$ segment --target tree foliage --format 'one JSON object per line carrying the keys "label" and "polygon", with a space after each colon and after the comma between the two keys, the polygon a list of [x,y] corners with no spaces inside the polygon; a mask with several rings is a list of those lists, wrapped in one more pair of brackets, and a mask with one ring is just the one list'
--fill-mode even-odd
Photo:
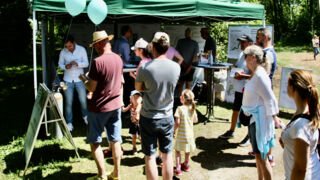
{"label": "tree foliage", "polygon": [[28,20],[30,15],[29,6],[29,1],[25,0],[1,0],[0,7],[0,28],[1,26],[0,34],[1,32],[0,39],[1,43],[0,44],[0,50],[2,61],[0,61],[0,64],[25,64],[29,60],[32,64],[32,59],[26,58],[33,52],[30,52],[31,39],[32,37],[30,24]]}

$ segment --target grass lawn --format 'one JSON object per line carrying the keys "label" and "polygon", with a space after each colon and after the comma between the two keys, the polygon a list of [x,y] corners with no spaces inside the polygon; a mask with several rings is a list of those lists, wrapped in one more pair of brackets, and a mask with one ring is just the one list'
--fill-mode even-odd
{"label": "grass lawn", "polygon": [[[205,125],[202,123],[206,118],[204,115],[206,111],[206,107],[202,105],[197,105],[197,110],[201,122],[194,126],[196,145],[196,151],[191,154],[191,172],[183,173],[180,179],[193,179],[197,180],[218,179],[257,179],[257,175],[254,158],[248,154],[252,147],[239,147],[238,144],[243,139],[247,132],[247,128],[243,127],[236,130],[236,134],[235,138],[228,140],[219,139],[218,136],[225,132],[230,127],[230,122],[218,120],[213,120]],[[20,66],[18,67],[2,67],[0,73],[0,84],[2,88],[0,91],[0,100],[2,119],[0,129],[0,179],[21,179],[24,172],[25,162],[23,150],[24,138],[28,125],[34,100],[32,70],[29,66]],[[53,139],[44,135],[43,128],[40,132],[25,178],[28,179],[85,179],[95,174],[97,170],[93,159],[92,158],[89,145],[85,143],[86,129],[85,124],[78,117],[75,121],[75,129],[72,133],[76,145],[81,158],[77,158],[72,147],[66,139],[60,140]],[[140,151],[137,155],[133,155],[129,152],[132,148],[129,132],[128,119],[123,118],[123,128],[122,132],[124,153],[121,163],[121,176],[123,180],[136,180],[145,179],[143,153]],[[281,66],[288,66],[311,69],[319,78],[320,72],[319,65],[320,59],[314,62],[312,53],[308,48],[302,47],[284,47],[278,49],[278,64]],[[276,146],[273,150],[277,166],[273,168],[274,179],[284,179],[284,174],[282,158],[282,150],[277,141]],[[214,108],[216,116],[230,119],[232,112],[230,104],[218,102]],[[279,92],[281,67],[276,71],[274,92],[278,96]],[[290,119],[292,111],[282,109],[280,113],[280,118],[286,122]],[[111,157],[106,157],[106,169],[110,171],[113,165]],[[103,148],[107,148],[108,144],[104,140]],[[278,138],[282,130],[276,130]],[[141,149],[140,143],[138,143],[138,150]]]}

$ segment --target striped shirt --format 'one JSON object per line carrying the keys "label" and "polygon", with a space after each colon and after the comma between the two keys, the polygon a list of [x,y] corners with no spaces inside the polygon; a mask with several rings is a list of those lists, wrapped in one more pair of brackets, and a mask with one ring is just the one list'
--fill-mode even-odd
{"label": "striped shirt", "polygon": [[191,107],[190,106],[182,105],[183,106],[179,106],[176,111],[174,116],[180,119],[180,124],[179,124],[177,133],[176,137],[176,141],[179,142],[188,143],[192,143],[194,142],[193,123],[194,119],[197,118],[197,114],[195,110],[194,113],[191,114],[190,109],[191,111]]}

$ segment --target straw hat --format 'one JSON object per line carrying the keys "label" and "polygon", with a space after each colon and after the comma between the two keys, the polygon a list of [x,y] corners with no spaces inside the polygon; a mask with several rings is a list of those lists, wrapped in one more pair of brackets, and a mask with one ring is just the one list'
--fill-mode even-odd
{"label": "straw hat", "polygon": [[95,43],[96,43],[105,39],[108,39],[109,41],[113,39],[114,35],[109,35],[109,37],[105,30],[101,30],[103,31],[97,31],[93,33],[93,41],[90,45],[91,48]]}

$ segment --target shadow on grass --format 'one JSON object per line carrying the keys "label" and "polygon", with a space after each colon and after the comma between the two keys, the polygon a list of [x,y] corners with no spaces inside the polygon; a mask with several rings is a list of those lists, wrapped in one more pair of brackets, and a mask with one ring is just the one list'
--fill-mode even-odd
{"label": "shadow on grass", "polygon": [[192,156],[191,159],[196,162],[200,163],[202,168],[210,170],[213,170],[228,167],[226,168],[241,167],[255,167],[255,163],[251,163],[243,162],[241,161],[244,160],[253,159],[254,157],[247,155],[242,155],[226,153],[221,150],[229,149],[233,149],[238,147],[238,143],[229,143],[228,141],[221,139],[211,138],[213,139],[208,139],[204,137],[199,137],[197,138],[196,139],[196,144],[197,148],[203,150],[198,154],[196,156]]}
{"label": "shadow on grass", "polygon": [[67,179],[68,180],[81,180],[85,179],[89,177],[95,176],[97,174],[85,173],[71,173],[72,167],[67,167],[64,165],[60,165],[62,166],[55,166],[55,168],[59,169],[58,172],[51,174],[44,178],[43,179],[42,170],[40,169],[38,169],[29,174],[25,175],[24,179],[36,179],[53,180],[59,179],[63,180]]}
{"label": "shadow on grass", "polygon": [[[54,145],[49,145],[34,149],[31,157],[30,162],[28,167],[30,167],[49,164],[49,163],[54,162],[64,162],[69,161],[69,158],[72,157],[76,158],[76,154],[74,149],[70,150],[62,149],[61,148],[59,144],[52,144]],[[7,174],[11,172],[15,172],[20,170],[24,170],[25,166],[25,161],[24,152],[20,151],[9,154],[4,159],[4,160],[6,164],[6,169],[4,169],[3,173]],[[79,156],[83,158],[86,157],[91,157],[91,152],[85,150],[79,149],[78,150]]]}
{"label": "shadow on grass", "polygon": [[[145,163],[143,158],[139,157],[127,157],[123,156],[121,160],[121,166],[125,166],[132,167],[142,165]],[[113,161],[112,158],[109,158],[105,161],[109,164],[113,165]]]}
{"label": "shadow on grass", "polygon": [[229,119],[225,118],[217,117],[215,117],[213,121],[211,118],[213,117],[211,116],[209,121],[207,121],[208,120],[208,116],[204,114],[203,114],[199,111],[197,109],[198,123],[196,124],[195,125],[206,122],[207,123],[211,123],[213,122],[218,123],[216,122],[221,123],[230,123]]}

